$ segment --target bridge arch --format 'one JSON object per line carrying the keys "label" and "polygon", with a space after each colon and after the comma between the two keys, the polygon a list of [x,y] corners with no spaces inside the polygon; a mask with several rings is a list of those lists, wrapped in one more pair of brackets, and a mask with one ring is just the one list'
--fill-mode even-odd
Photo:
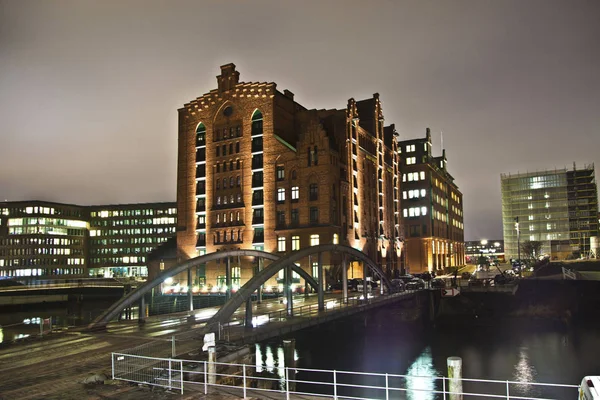
{"label": "bridge arch", "polygon": [[[209,329],[215,329],[218,324],[223,324],[227,323],[236,310],[262,285],[269,279],[290,264],[294,266],[295,262],[310,255],[326,252],[337,252],[349,255],[364,262],[368,268],[380,277],[381,283],[386,285],[389,294],[393,291],[391,283],[381,268],[372,260],[362,252],[346,245],[334,244],[324,244],[305,248],[294,252],[280,258],[261,271],[242,286],[228,302],[224,304],[206,324]],[[324,288],[317,288],[319,292]]]}
{"label": "bridge arch", "polygon": [[[240,249],[231,249],[233,250],[221,251],[212,253],[196,257],[185,261],[163,272],[153,279],[145,283],[109,307],[107,310],[87,326],[91,330],[104,328],[111,320],[115,318],[126,308],[131,306],[142,299],[145,294],[149,293],[152,289],[160,284],[166,279],[176,275],[187,270],[208,262],[228,257],[243,256],[249,256],[262,258],[274,261],[278,260],[280,256],[258,250]],[[297,273],[311,285],[316,290],[318,290],[318,285],[311,275],[296,265],[294,264],[291,269]]]}

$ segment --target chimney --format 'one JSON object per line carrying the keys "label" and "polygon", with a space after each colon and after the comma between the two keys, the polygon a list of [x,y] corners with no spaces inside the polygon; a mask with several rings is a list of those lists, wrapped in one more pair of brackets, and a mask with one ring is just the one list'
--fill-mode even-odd
{"label": "chimney", "polygon": [[292,100],[294,100],[294,92],[293,94],[290,90],[286,89],[284,91],[284,96]]}
{"label": "chimney", "polygon": [[236,66],[232,63],[230,63],[220,67],[221,69],[221,75],[217,76],[218,87],[218,91],[221,92],[227,91],[233,89],[239,81],[239,72],[235,70]]}

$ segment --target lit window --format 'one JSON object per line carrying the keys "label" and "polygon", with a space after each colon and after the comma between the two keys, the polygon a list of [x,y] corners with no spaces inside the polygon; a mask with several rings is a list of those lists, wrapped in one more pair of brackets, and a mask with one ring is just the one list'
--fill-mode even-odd
{"label": "lit window", "polygon": [[337,234],[333,234],[333,244],[339,244],[339,235]]}
{"label": "lit window", "polygon": [[292,251],[299,250],[300,248],[300,237],[298,236],[292,236]]}
{"label": "lit window", "polygon": [[285,189],[283,188],[278,188],[277,193],[277,201],[281,202],[285,201]]}
{"label": "lit window", "polygon": [[422,171],[420,173],[420,178],[421,180],[425,180],[425,173],[426,172]]}
{"label": "lit window", "polygon": [[408,216],[408,211],[407,209],[403,209],[403,216],[406,217]]}
{"label": "lit window", "polygon": [[296,186],[291,188],[291,199],[294,200],[298,200],[299,198],[299,187]]}
{"label": "lit window", "polygon": [[403,199],[407,199],[407,192],[405,191],[403,191]]}
{"label": "lit window", "polygon": [[422,208],[421,206],[421,214],[425,216],[426,214],[427,216],[427,207],[423,206]]}
{"label": "lit window", "polygon": [[285,252],[286,250],[286,242],[285,237],[279,237],[278,240],[278,251],[281,252]]}
{"label": "lit window", "polygon": [[421,189],[421,197],[426,197],[426,189]]}
{"label": "lit window", "polygon": [[276,172],[277,180],[279,181],[284,180],[285,176],[284,166],[277,166],[276,168]]}
{"label": "lit window", "polygon": [[402,181],[405,182],[406,182],[406,174],[403,174],[402,177]]}
{"label": "lit window", "polygon": [[414,208],[410,208],[409,211],[409,215],[410,217],[414,217],[415,215]]}
{"label": "lit window", "polygon": [[312,234],[310,237],[310,242],[311,246],[315,246],[319,245],[319,235],[317,234]]}

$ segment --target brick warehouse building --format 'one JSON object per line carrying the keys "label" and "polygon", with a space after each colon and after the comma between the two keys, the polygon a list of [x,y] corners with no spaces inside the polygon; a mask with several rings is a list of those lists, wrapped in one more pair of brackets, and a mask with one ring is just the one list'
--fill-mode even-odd
{"label": "brick warehouse building", "polygon": [[432,157],[431,131],[427,128],[425,138],[406,140],[398,143],[399,149],[403,156],[400,163],[402,194],[402,209],[406,241],[405,261],[408,272],[442,271],[448,268],[464,265],[465,259],[462,194],[447,169],[447,161],[444,148],[440,157]]}
{"label": "brick warehouse building", "polygon": [[[217,76],[218,88],[186,104],[179,111],[177,198],[178,212],[177,243],[179,259],[187,259],[202,254],[236,248],[255,249],[282,254],[312,245],[331,243],[346,244],[361,250],[384,268],[391,275],[399,269],[399,257],[402,245],[398,188],[399,166],[396,133],[393,125],[385,127],[379,94],[362,101],[349,100],[346,109],[310,110],[295,102],[293,93],[287,90],[279,92],[275,83],[241,83],[234,64],[221,66],[221,75]],[[197,279],[212,285],[223,285],[225,278],[225,266],[216,262],[197,269]],[[256,266],[254,259],[231,260],[233,283],[241,285],[251,278]],[[330,276],[338,276],[341,259],[324,254],[323,263]],[[314,273],[315,261],[307,259],[300,262],[301,267],[310,273]],[[362,267],[354,262],[347,276],[362,276]]]}

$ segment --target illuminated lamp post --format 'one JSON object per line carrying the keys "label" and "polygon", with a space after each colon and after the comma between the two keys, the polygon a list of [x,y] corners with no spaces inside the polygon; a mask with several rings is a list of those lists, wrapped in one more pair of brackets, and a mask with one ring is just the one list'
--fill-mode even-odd
{"label": "illuminated lamp post", "polygon": [[522,268],[520,258],[520,234],[519,223],[519,219],[518,215],[515,219],[515,227],[517,234],[517,244],[518,256],[519,274],[520,278],[522,275]]}

